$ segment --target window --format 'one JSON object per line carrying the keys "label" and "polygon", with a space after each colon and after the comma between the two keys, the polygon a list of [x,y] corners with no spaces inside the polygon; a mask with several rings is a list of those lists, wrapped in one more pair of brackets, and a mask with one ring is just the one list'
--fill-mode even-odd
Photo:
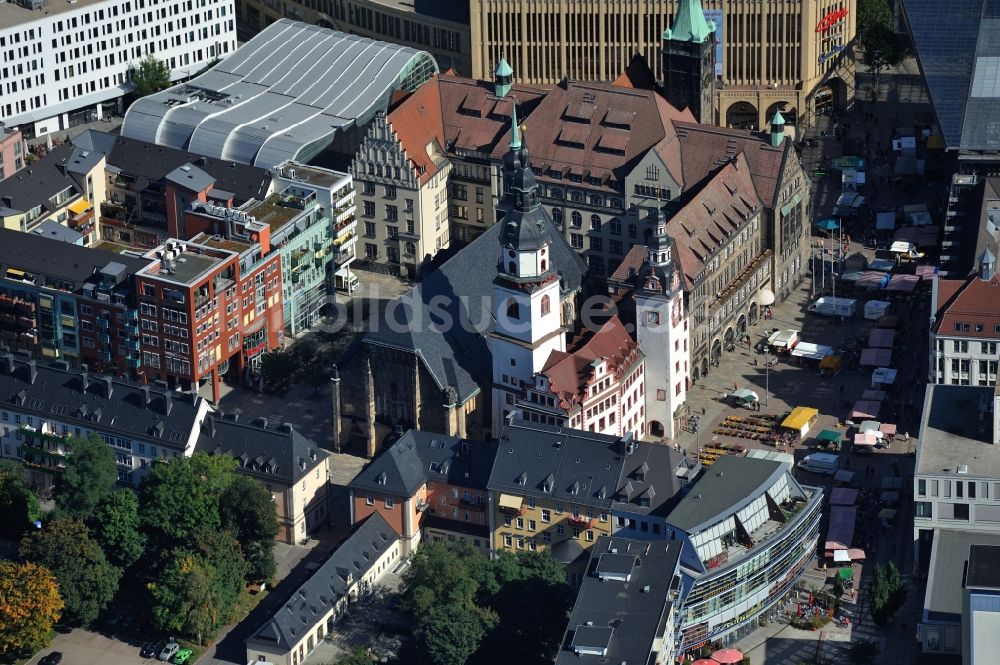
{"label": "window", "polygon": [[926,479],[918,479],[918,496],[926,496]]}
{"label": "window", "polygon": [[572,228],[578,229],[582,227],[582,215],[577,211],[573,211],[571,215],[571,222]]}
{"label": "window", "polygon": [[503,538],[504,540],[504,546],[509,547],[507,548],[512,547],[513,543],[512,542],[512,536],[509,534],[504,534]]}
{"label": "window", "polygon": [[915,503],[915,517],[932,518],[932,502],[923,502],[919,501]]}
{"label": "window", "polygon": [[375,502],[375,498],[374,495],[369,494],[366,498],[366,504],[370,506],[373,506]]}
{"label": "window", "polygon": [[541,521],[544,523],[551,523],[551,511],[548,509],[542,509],[541,514]]}
{"label": "window", "polygon": [[954,519],[968,521],[969,519],[969,505],[964,503],[953,503],[954,515]]}
{"label": "window", "polygon": [[375,217],[375,203],[371,201],[363,201],[363,216],[368,217]]}
{"label": "window", "polygon": [[591,214],[591,224],[592,230],[596,231],[600,231],[602,228],[602,221],[599,215],[595,214]]}
{"label": "window", "polygon": [[519,313],[519,306],[517,302],[512,300],[508,303],[507,310],[507,314],[508,318],[516,320],[520,318]]}
{"label": "window", "polygon": [[525,528],[524,527],[524,519],[520,517],[519,516],[516,520],[516,528],[521,529]]}
{"label": "window", "polygon": [[541,315],[544,316],[549,314],[551,310],[551,301],[549,295],[544,295],[541,300]]}
{"label": "window", "polygon": [[537,528],[536,521],[532,519],[528,519],[528,530],[531,531],[536,531]]}
{"label": "window", "polygon": [[393,497],[391,497],[387,496],[384,501],[384,504],[386,508],[391,509],[394,507],[394,501]]}

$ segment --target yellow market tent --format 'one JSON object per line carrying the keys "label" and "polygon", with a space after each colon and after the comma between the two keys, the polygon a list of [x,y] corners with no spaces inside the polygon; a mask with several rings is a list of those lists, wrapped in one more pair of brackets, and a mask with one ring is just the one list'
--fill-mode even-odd
{"label": "yellow market tent", "polygon": [[817,409],[809,407],[800,407],[794,408],[790,414],[781,422],[781,427],[792,430],[797,432],[800,438],[805,438],[809,430],[818,417],[819,413]]}

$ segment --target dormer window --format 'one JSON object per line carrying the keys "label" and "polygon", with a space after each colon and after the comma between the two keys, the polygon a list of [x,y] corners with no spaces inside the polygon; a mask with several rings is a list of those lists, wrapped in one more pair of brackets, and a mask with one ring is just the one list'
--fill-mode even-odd
{"label": "dormer window", "polygon": [[574,483],[570,486],[568,491],[571,495],[575,495],[579,493],[580,486],[578,481],[574,481]]}
{"label": "dormer window", "polygon": [[516,484],[523,486],[526,484],[527,478],[526,474],[527,473],[523,472],[519,475],[515,481]]}
{"label": "dormer window", "polygon": [[377,477],[376,480],[377,484],[385,486],[387,482],[387,475],[385,472],[381,472]]}

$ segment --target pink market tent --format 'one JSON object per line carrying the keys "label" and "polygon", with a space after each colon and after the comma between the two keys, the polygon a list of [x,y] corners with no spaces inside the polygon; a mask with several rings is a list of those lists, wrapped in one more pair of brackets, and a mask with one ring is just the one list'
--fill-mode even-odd
{"label": "pink market tent", "polygon": [[867,348],[862,351],[860,361],[860,366],[885,367],[891,363],[892,351],[888,349],[876,348]]}
{"label": "pink market tent", "polygon": [[938,269],[936,266],[926,265],[916,266],[915,272],[916,276],[926,280],[931,280]]}
{"label": "pink market tent", "polygon": [[878,438],[870,432],[861,433],[855,434],[853,442],[855,446],[875,446],[878,442]]}
{"label": "pink market tent", "polygon": [[[836,506],[832,506],[830,510],[830,517],[826,539],[828,547],[831,543],[828,541],[835,541],[834,544],[845,543],[849,545],[833,548],[831,550],[842,549],[846,549],[853,540],[857,510],[857,507]],[[832,548],[827,547],[828,551]]]}
{"label": "pink market tent", "polygon": [[848,557],[853,561],[862,560],[866,560],[866,554],[863,549],[855,548],[849,548],[847,551]]}
{"label": "pink market tent", "polygon": [[894,341],[895,331],[891,330],[876,328],[869,333],[868,346],[874,348],[892,348]]}
{"label": "pink market tent", "polygon": [[868,400],[881,401],[886,398],[886,391],[882,390],[870,389],[866,389],[862,395],[862,400]]}
{"label": "pink market tent", "polygon": [[858,288],[876,289],[881,288],[883,278],[885,273],[877,271],[864,271],[855,283]]}
{"label": "pink market tent", "polygon": [[915,275],[902,274],[900,275],[893,275],[889,282],[885,287],[885,290],[890,291],[909,292],[913,291],[920,281],[920,278]]}
{"label": "pink market tent", "polygon": [[883,434],[887,436],[894,436],[897,432],[897,426],[894,424],[882,423],[879,427],[879,431]]}
{"label": "pink market tent", "polygon": [[836,487],[832,489],[830,496],[830,504],[833,506],[852,506],[856,504],[859,492],[855,489],[839,487]]}
{"label": "pink market tent", "polygon": [[859,400],[853,405],[851,416],[852,419],[876,419],[880,410],[881,402],[872,400]]}

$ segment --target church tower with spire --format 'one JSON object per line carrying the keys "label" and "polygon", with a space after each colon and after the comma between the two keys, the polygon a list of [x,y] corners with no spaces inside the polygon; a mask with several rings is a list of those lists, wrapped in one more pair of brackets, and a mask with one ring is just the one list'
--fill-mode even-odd
{"label": "church tower with spire", "polygon": [[678,109],[689,108],[697,121],[706,124],[716,124],[715,93],[715,26],[713,22],[706,20],[700,0],[679,0],[677,12],[672,26],[664,31],[662,52],[663,88],[667,100]]}
{"label": "church tower with spire", "polygon": [[685,402],[689,379],[689,338],[679,271],[675,266],[673,255],[674,245],[666,230],[667,220],[662,208],[652,213],[648,224],[653,231],[647,243],[647,257],[637,274],[634,294],[636,314],[636,339],[645,356],[645,414],[647,435],[674,439],[679,434],[675,415]]}
{"label": "church tower with spire", "polygon": [[565,351],[565,334],[560,315],[560,279],[551,260],[550,218],[540,203],[538,186],[531,168],[527,148],[520,135],[515,108],[512,113],[512,128],[509,149],[503,164],[503,196],[496,212],[501,226],[497,251],[498,270],[493,289],[492,307],[495,326],[488,340],[493,366],[492,424],[494,437],[500,435],[507,415],[512,411],[524,388],[543,367],[552,351]]}

